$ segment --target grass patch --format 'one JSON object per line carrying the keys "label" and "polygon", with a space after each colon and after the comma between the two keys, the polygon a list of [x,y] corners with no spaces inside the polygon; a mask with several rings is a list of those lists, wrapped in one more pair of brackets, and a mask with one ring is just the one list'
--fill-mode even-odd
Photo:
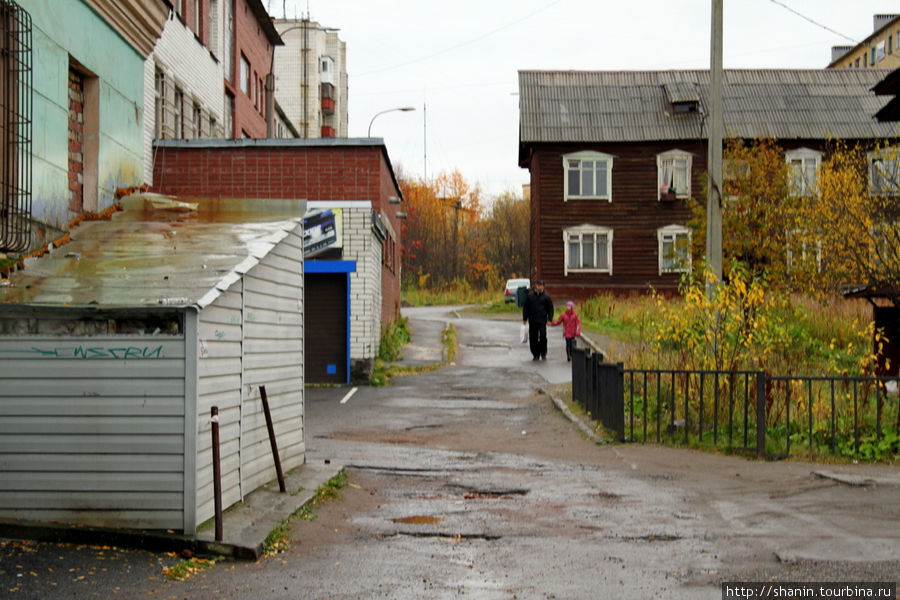
{"label": "grass patch", "polygon": [[[391,348],[391,352],[376,358],[372,376],[369,383],[373,386],[383,386],[388,385],[393,377],[401,377],[435,370],[453,361],[458,349],[456,330],[451,324],[442,332],[443,362],[426,365],[410,366],[391,364],[395,360],[399,360],[402,346],[410,341],[407,319],[401,319],[404,335],[393,332],[384,334],[390,336],[394,341],[386,343],[382,339],[382,346]],[[396,340],[406,340],[398,347],[394,348]]]}
{"label": "grass patch", "polygon": [[458,352],[458,338],[456,330],[452,324],[448,324],[442,334],[442,341],[444,362],[449,364],[453,362]]}
{"label": "grass patch", "polygon": [[401,298],[409,306],[434,306],[467,305],[471,304],[484,305],[498,302],[503,304],[503,288],[486,290],[476,290],[463,283],[446,286],[436,290],[428,289],[407,288],[401,291]]}

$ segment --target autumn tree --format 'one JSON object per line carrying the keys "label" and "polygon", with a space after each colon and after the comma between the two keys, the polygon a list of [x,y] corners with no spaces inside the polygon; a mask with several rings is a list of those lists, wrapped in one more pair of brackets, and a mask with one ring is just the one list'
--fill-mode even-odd
{"label": "autumn tree", "polygon": [[516,276],[522,277],[527,276],[529,264],[529,239],[530,217],[529,203],[511,192],[505,192],[496,198],[482,224],[481,231],[486,249],[487,260],[497,281]]}
{"label": "autumn tree", "polygon": [[[804,164],[794,165],[786,161],[784,149],[772,138],[752,141],[729,140],[726,146],[722,217],[723,257],[738,261],[753,274],[765,276],[772,288],[821,295],[855,285],[868,285],[894,294],[895,305],[900,287],[900,208],[897,201],[900,184],[897,149],[883,145],[870,150],[837,142],[830,143],[816,172]],[[705,247],[705,203],[692,201],[695,254],[702,255]]]}
{"label": "autumn tree", "polygon": [[869,286],[888,295],[895,306],[900,306],[900,188],[900,158],[897,147],[880,145],[868,151],[861,147],[838,143],[823,160],[819,175],[817,203],[807,214],[814,224],[827,268],[827,284],[832,287]]}
{"label": "autumn tree", "polygon": [[482,200],[480,187],[470,185],[457,170],[451,173],[442,173],[430,182],[400,178],[400,182],[406,203],[407,220],[403,227],[403,261],[405,285],[437,287],[457,281],[465,281],[473,285],[483,285],[490,270],[485,253],[484,241],[479,234],[479,227],[482,216]]}

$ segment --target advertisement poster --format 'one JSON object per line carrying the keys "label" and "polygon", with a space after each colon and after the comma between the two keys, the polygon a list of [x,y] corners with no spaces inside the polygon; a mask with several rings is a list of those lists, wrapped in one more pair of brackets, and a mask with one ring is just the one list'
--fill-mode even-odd
{"label": "advertisement poster", "polygon": [[304,258],[312,257],[330,249],[342,249],[342,208],[334,209],[314,209],[308,212],[303,222],[304,228],[303,240],[304,248]]}

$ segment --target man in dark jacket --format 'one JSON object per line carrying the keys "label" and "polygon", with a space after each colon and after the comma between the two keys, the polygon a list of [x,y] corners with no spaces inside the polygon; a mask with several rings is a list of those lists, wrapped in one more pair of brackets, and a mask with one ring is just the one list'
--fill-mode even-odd
{"label": "man in dark jacket", "polygon": [[543,280],[537,280],[534,289],[529,292],[523,307],[523,323],[529,323],[529,343],[534,362],[540,359],[546,360],[547,348],[547,338],[546,328],[547,322],[553,320],[554,308],[549,294],[545,292]]}

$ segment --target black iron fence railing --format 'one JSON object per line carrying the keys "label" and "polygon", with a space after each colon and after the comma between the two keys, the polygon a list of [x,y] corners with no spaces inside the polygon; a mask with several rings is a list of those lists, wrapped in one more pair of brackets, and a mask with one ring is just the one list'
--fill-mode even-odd
{"label": "black iron fence railing", "polygon": [[756,371],[721,371],[646,369],[625,369],[621,363],[604,363],[601,355],[576,348],[572,361],[572,398],[621,441],[666,443],[716,448],[728,451],[754,453],[760,457],[783,457],[801,453],[812,458],[823,455],[844,456],[865,459],[877,459],[900,453],[900,402],[898,396],[900,380],[896,377],[808,376],[779,376]]}

